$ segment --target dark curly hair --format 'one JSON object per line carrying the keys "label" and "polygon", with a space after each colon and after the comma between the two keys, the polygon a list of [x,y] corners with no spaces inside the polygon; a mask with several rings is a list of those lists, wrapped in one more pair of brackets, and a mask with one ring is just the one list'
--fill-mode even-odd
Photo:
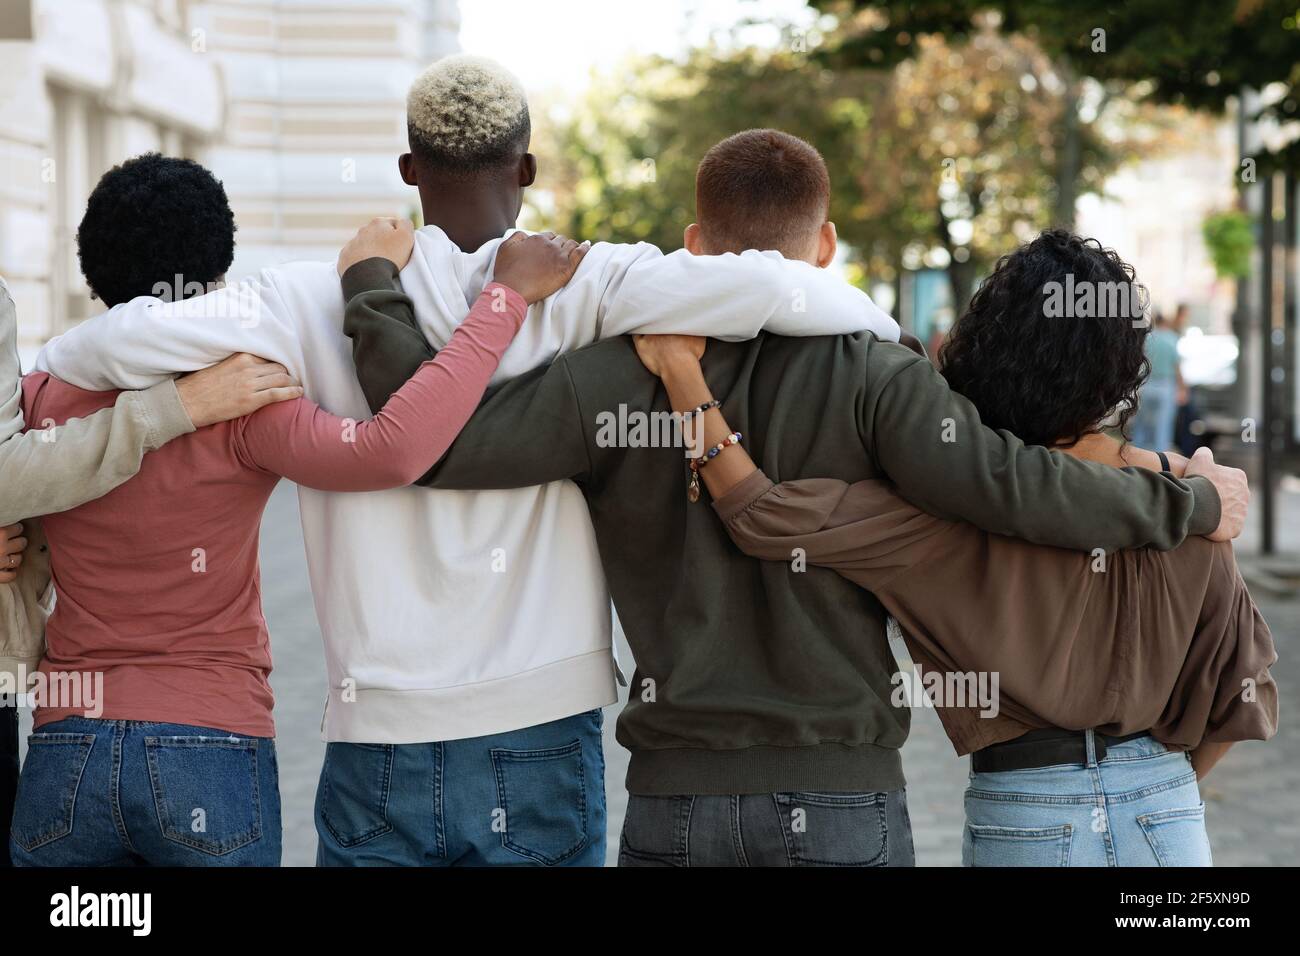
{"label": "dark curly hair", "polygon": [[[190,160],[147,153],[116,166],[103,176],[91,194],[76,237],[82,271],[91,290],[110,307],[145,294],[168,299],[187,296],[197,283],[204,287],[224,276],[233,259],[235,222],[223,185],[206,168]],[[179,294],[159,294],[164,283],[169,291],[180,285]]]}
{"label": "dark curly hair", "polygon": [[[1144,347],[1149,325],[1142,318],[1147,305],[1145,291],[1136,282],[1133,268],[1094,239],[1085,239],[1063,230],[1050,230],[998,261],[991,275],[981,285],[939,352],[939,367],[950,386],[973,403],[988,427],[1009,430],[1027,444],[1067,446],[1094,432],[1112,411],[1119,410],[1117,425],[1124,437],[1149,369]],[[1075,299],[1087,288],[1092,295],[1092,305]],[[1123,290],[1112,298],[1115,283],[1123,284]]]}

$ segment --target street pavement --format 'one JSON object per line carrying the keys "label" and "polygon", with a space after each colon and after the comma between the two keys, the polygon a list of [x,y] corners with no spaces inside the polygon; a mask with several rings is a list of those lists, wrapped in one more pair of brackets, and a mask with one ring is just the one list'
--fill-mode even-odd
{"label": "street pavement", "polygon": [[[272,636],[279,760],[284,824],[284,865],[312,865],[316,839],[313,823],[313,802],[324,746],[320,739],[325,683],[321,645],[308,583],[294,487],[286,482],[276,490],[264,519],[261,552],[264,605]],[[1300,864],[1300,717],[1292,702],[1300,698],[1300,659],[1296,646],[1300,628],[1300,597],[1283,601],[1260,593],[1256,595],[1273,632],[1280,656],[1273,672],[1281,693],[1281,727],[1274,741],[1238,744],[1202,786],[1216,865],[1224,866]],[[954,755],[934,712],[929,708],[914,710],[912,732],[903,752],[918,865],[959,865],[963,794],[969,762]],[[613,866],[626,800],[623,781],[628,753],[612,738],[619,705],[608,707],[605,722],[609,835],[608,862]],[[1300,494],[1284,495],[1283,544],[1300,552]],[[1253,533],[1243,539],[1242,553],[1253,547]],[[632,657],[623,644],[619,657],[626,665]]]}

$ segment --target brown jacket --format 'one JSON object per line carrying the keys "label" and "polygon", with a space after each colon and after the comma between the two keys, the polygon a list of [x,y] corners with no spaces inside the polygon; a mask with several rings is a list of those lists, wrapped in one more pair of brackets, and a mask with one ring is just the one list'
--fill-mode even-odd
{"label": "brown jacket", "polygon": [[[997,674],[996,716],[969,693],[963,706],[935,707],[959,755],[1042,727],[1093,728],[1115,736],[1147,730],[1171,747],[1272,737],[1277,725],[1277,692],[1268,667],[1277,659],[1272,638],[1236,567],[1231,545],[1192,537],[1172,551],[1139,550],[1091,554],[1035,545],[932,516],[909,504],[885,481],[798,480],[775,485],[757,470],[714,504],[737,545],[748,555],[768,559],[828,567],[872,592],[901,624],[909,651],[922,673],[936,672],[947,689],[963,688],[959,675]],[[959,699],[951,694],[935,704],[952,704]]]}

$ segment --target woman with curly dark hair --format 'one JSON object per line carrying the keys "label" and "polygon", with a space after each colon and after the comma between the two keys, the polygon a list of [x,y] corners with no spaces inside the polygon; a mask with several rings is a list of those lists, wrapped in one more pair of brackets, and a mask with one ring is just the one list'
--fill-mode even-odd
{"label": "woman with curly dark hair", "polygon": [[[1197,782],[1236,740],[1267,739],[1276,729],[1276,688],[1268,672],[1276,656],[1269,631],[1249,597],[1228,544],[1192,537],[1175,550],[1080,553],[1035,545],[930,515],[913,506],[887,481],[796,480],[773,485],[739,445],[718,407],[704,412],[704,446],[722,447],[697,467],[734,541],[754,557],[830,567],[872,592],[899,623],[916,669],[896,676],[895,706],[934,705],[958,754],[972,754],[962,860],[972,866],[1145,866],[1210,865],[1211,854]],[[1123,437],[1146,372],[1144,299],[1130,266],[1094,241],[1051,230],[1001,260],[981,287],[940,353],[941,370],[951,386],[975,405],[984,424],[1101,466],[1139,467],[1182,475],[1186,461],[1134,447]],[[663,335],[637,339],[645,365],[661,376],[675,410],[706,407],[711,398],[699,365],[701,341]],[[961,441],[952,419],[915,441]]]}

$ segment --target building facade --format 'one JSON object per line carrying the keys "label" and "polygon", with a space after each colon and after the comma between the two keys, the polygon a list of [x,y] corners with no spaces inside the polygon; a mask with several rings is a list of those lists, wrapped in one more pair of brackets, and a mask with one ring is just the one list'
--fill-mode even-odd
{"label": "building facade", "polygon": [[18,304],[20,341],[27,350],[98,310],[79,275],[74,236],[90,190],[105,170],[126,158],[151,150],[199,159],[224,181],[239,225],[233,278],[289,258],[330,258],[356,227],[375,215],[410,215],[416,206],[412,192],[397,175],[396,156],[405,149],[405,95],[411,79],[428,62],[456,49],[460,14],[455,0],[0,0],[0,268]]}

